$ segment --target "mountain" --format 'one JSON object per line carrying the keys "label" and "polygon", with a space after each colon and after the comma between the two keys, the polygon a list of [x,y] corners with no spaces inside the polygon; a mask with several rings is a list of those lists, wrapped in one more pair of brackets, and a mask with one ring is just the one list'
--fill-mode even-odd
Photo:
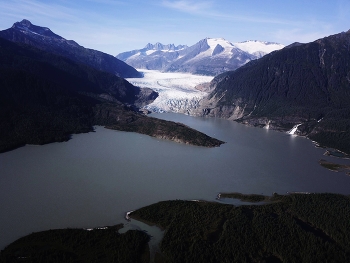
{"label": "mountain", "polygon": [[182,45],[176,46],[174,44],[164,45],[160,43],[152,44],[148,43],[144,48],[138,50],[128,51],[119,54],[115,57],[121,60],[136,68],[152,69],[156,69],[161,70],[166,67],[169,63],[179,57],[179,52],[187,47],[186,45]]}
{"label": "mountain", "polygon": [[104,125],[99,119],[94,117],[96,108],[107,103],[113,103],[121,115],[132,108],[123,105],[142,105],[152,102],[158,94],[148,89],[141,89],[132,85],[127,81],[108,72],[103,72],[82,64],[77,63],[67,58],[46,52],[25,44],[11,42],[0,38],[0,153],[26,144],[42,144],[57,141],[64,141],[70,139],[70,134],[91,131],[93,125],[99,124]]}
{"label": "mountain", "polygon": [[47,28],[34,25],[29,20],[23,20],[20,22],[16,22],[11,28],[1,31],[0,32],[0,37],[4,38],[11,41],[19,43],[24,43],[54,54],[60,55],[71,59],[76,62],[88,65],[96,69],[108,72],[124,78],[129,77],[141,77],[141,74],[135,69],[118,59],[105,53],[91,49],[85,48],[71,40],[67,40],[56,34]]}
{"label": "mountain", "polygon": [[138,113],[137,107],[150,103],[159,95],[155,92],[146,88],[141,89],[132,85],[124,79],[110,73],[98,70],[83,64],[79,64],[65,57],[50,53],[25,44],[10,42],[0,37],[0,153],[28,144],[42,144],[69,140],[72,134],[92,131],[94,125],[102,125],[112,129],[137,132],[159,138],[167,139],[179,142],[210,147],[219,146],[222,142],[181,124],[152,118]]}
{"label": "mountain", "polygon": [[209,75],[216,75],[223,72],[236,69],[251,60],[253,56],[235,47],[229,42],[223,39],[217,39],[207,38],[200,41],[195,45],[190,47],[175,61],[168,65],[165,71],[176,72],[189,72],[194,74]]}
{"label": "mountain", "polygon": [[273,43],[254,41],[250,41],[234,44],[221,38],[205,38],[194,45],[189,47],[182,45],[175,47],[174,44],[165,46],[159,43],[155,45],[149,44],[142,49],[125,52],[115,56],[136,68],[140,68],[158,70],[165,72],[186,72],[203,75],[216,75],[225,71],[234,70],[252,60],[262,57],[262,56],[275,50],[285,47],[279,44]]}
{"label": "mountain", "polygon": [[[164,45],[158,42],[159,43],[153,44],[149,43],[142,49],[124,52],[116,56],[119,59],[124,61],[133,56],[138,54],[141,58],[142,56],[146,57],[154,53],[162,54],[166,55],[166,54],[182,50],[183,49],[187,48],[187,46],[185,45],[180,45],[176,46],[173,44]],[[136,55],[135,58],[137,57]]]}
{"label": "mountain", "polygon": [[234,44],[236,47],[246,52],[259,58],[274,51],[279,50],[285,47],[284,45],[272,42],[263,42],[255,40],[251,40],[249,41],[239,42]]}
{"label": "mountain", "polygon": [[348,31],[321,39],[305,44],[295,43],[281,50],[269,54],[258,60],[252,61],[233,72],[224,73],[214,78],[210,85],[212,92],[201,104],[199,115],[214,116],[230,119],[256,126],[285,131],[291,130],[293,126],[297,134],[303,135],[326,146],[333,147],[343,151],[350,152],[350,32]]}

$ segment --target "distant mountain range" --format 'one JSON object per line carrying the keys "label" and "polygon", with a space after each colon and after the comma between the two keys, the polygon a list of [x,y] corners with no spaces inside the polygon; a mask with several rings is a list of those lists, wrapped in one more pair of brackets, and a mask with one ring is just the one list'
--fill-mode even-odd
{"label": "distant mountain range", "polygon": [[165,54],[173,52],[179,51],[188,47],[189,46],[184,45],[180,45],[176,46],[173,44],[164,45],[160,43],[153,44],[149,43],[142,49],[124,52],[116,56],[119,59],[124,61],[133,56],[138,54],[139,52],[139,55],[147,56],[152,54],[153,53],[160,51],[159,53],[163,53]]}
{"label": "distant mountain range", "polygon": [[54,33],[48,28],[34,25],[29,21],[24,19],[20,22],[16,22],[11,28],[1,31],[0,32],[0,37],[15,42],[28,44],[45,51],[66,57],[76,62],[88,65],[96,69],[108,72],[124,78],[129,77],[140,77],[142,76],[137,70],[111,55],[95,50],[82,47],[74,41],[65,39],[62,37]]}
{"label": "distant mountain range", "polygon": [[120,53],[116,57],[124,61],[135,68],[144,69],[159,70],[165,72],[185,72],[203,75],[216,75],[227,71],[234,70],[240,67],[250,61],[261,57],[273,51],[278,50],[285,47],[281,44],[257,41],[248,41],[233,44],[222,38],[205,38],[194,45],[189,47],[185,45],[174,46],[173,44],[169,45],[164,45],[160,43],[153,44],[148,44],[142,49]]}
{"label": "distant mountain range", "polygon": [[303,135],[326,146],[333,147],[350,153],[350,31],[319,39],[308,44],[295,43],[280,50],[269,54],[257,60],[252,61],[234,71],[224,73],[214,78],[210,85],[211,92],[208,98],[202,101],[198,114],[202,116],[212,116],[234,120],[251,125],[284,131],[291,130],[294,126],[295,134]]}

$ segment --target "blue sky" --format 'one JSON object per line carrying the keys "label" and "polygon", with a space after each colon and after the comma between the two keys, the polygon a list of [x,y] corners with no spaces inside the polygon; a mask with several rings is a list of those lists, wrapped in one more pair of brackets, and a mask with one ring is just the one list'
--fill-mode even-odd
{"label": "blue sky", "polygon": [[0,30],[10,28],[14,22],[27,19],[36,25],[48,27],[54,32],[67,39],[72,39],[86,47],[96,49],[114,55],[126,51],[142,48],[148,43],[160,42],[164,44],[174,43],[176,45],[183,44],[192,45],[206,37],[221,37],[232,42],[238,42],[248,40],[256,40],[276,42],[287,45],[294,42],[310,42],[322,37],[350,30],[350,0],[249,0],[129,0],[123,1],[117,0],[0,0]]}

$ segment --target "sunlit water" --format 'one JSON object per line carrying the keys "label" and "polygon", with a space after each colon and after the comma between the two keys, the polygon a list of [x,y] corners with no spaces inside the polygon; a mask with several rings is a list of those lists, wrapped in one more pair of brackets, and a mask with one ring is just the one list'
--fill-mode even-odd
{"label": "sunlit water", "polygon": [[97,127],[94,133],[75,135],[69,142],[48,144],[43,146],[27,146],[0,155],[0,248],[20,237],[35,231],[59,228],[76,227],[87,228],[125,223],[125,212],[163,200],[176,199],[200,199],[214,201],[218,192],[232,192],[253,193],[270,195],[274,192],[283,193],[291,191],[350,193],[350,177],[343,173],[335,173],[322,168],[318,163],[318,159],[335,160],[335,158],[323,156],[324,149],[315,148],[311,141],[306,139],[268,130],[248,127],[230,121],[206,118],[196,118],[178,114],[153,114],[155,116],[184,123],[227,143],[217,148],[206,148],[180,144],[134,133],[120,132]]}

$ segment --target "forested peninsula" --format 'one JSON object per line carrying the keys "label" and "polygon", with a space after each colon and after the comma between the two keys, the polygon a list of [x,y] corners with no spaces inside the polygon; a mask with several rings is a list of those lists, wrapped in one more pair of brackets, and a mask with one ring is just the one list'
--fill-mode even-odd
{"label": "forested peninsula", "polygon": [[75,62],[67,58],[44,51],[24,44],[14,43],[0,38],[0,153],[28,144],[43,144],[70,140],[71,134],[93,131],[93,125],[99,125],[118,130],[137,132],[155,137],[193,145],[211,147],[220,146],[223,142],[210,137],[186,126],[163,120],[148,117],[137,111],[140,107],[153,101],[159,94],[149,89],[141,89],[134,86],[125,80],[111,73],[100,71],[89,66]]}
{"label": "forested peninsula", "polygon": [[[296,262],[350,262],[350,197],[337,194],[321,194],[303,193],[284,195],[274,194],[270,197],[254,195],[244,195],[236,193],[230,196],[247,201],[258,201],[265,200],[266,204],[258,205],[251,204],[236,206],[215,202],[177,200],[160,202],[137,210],[130,214],[131,218],[156,225],[166,231],[160,245],[160,250],[155,257],[155,262]],[[63,258],[68,262],[102,262],[149,262],[149,250],[147,246],[148,236],[142,231],[129,231],[124,234],[117,233],[120,226],[91,230],[75,229],[53,230],[30,234],[14,242],[1,251],[0,262],[61,262]],[[231,195],[225,194],[226,199]]]}

